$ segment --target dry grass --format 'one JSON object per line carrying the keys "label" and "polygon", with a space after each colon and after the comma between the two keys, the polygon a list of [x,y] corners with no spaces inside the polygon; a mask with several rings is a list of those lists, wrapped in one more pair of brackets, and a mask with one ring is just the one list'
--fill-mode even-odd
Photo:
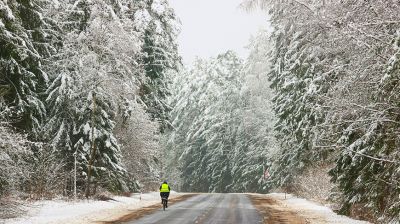
{"label": "dry grass", "polygon": [[255,206],[262,216],[265,224],[308,224],[307,220],[286,208],[285,206],[278,201],[272,198],[267,197],[260,195],[250,195],[250,198],[254,206]]}
{"label": "dry grass", "polygon": [[375,218],[373,213],[363,205],[361,204],[355,204],[351,206],[350,211],[350,217],[352,217],[361,220],[366,220],[373,223],[378,223],[378,220]]}
{"label": "dry grass", "polygon": [[328,175],[328,171],[333,167],[329,165],[322,165],[320,166],[311,167],[306,170],[300,175],[295,178],[293,183],[290,189],[292,191],[289,193],[294,193],[295,195],[325,204],[329,202],[329,198],[332,193],[332,189],[336,186],[330,181],[331,177]]}
{"label": "dry grass", "polygon": [[10,219],[12,218],[16,218],[20,216],[26,212],[25,209],[26,209],[25,205],[21,203],[16,200],[9,198],[4,198],[0,199],[0,220]]}

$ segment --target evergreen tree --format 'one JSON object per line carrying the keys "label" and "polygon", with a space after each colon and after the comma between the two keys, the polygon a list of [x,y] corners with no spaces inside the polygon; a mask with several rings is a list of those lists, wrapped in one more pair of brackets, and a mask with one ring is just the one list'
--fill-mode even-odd
{"label": "evergreen tree", "polygon": [[175,72],[179,69],[181,63],[178,53],[176,40],[178,32],[176,22],[177,24],[177,19],[172,8],[170,8],[166,0],[147,0],[145,8],[148,16],[150,17],[146,27],[145,27],[143,31],[142,61],[146,79],[141,83],[140,90],[140,95],[147,107],[147,111],[151,114],[153,119],[159,121],[161,125],[160,127],[161,133],[168,127],[169,119],[170,106],[166,103],[166,99],[169,94],[168,84],[169,74]]}
{"label": "evergreen tree", "polygon": [[267,179],[263,177],[265,171],[270,169],[270,161],[274,159],[277,149],[273,128],[275,123],[275,116],[272,109],[272,101],[273,94],[272,90],[269,86],[268,76],[267,74],[270,69],[269,57],[268,55],[271,49],[271,45],[269,39],[269,35],[265,32],[261,32],[249,43],[250,53],[244,65],[244,83],[241,92],[241,105],[237,123],[237,130],[235,140],[236,144],[232,160],[233,192],[266,192],[268,189]]}
{"label": "evergreen tree", "polygon": [[395,52],[388,62],[383,76],[377,85],[378,94],[373,98],[375,106],[371,108],[373,113],[362,113],[364,121],[354,122],[341,132],[341,136],[337,143],[346,148],[339,154],[335,168],[331,172],[334,181],[337,182],[344,195],[344,204],[342,207],[342,213],[348,213],[352,204],[357,203],[365,204],[375,212],[378,217],[387,214],[395,220],[399,218],[400,205],[397,198],[399,191],[400,181],[398,167],[399,154],[398,149],[398,144],[395,140],[397,133],[399,119],[395,111],[398,109],[398,102],[400,58],[400,38],[396,37],[394,43],[394,48]]}
{"label": "evergreen tree", "polygon": [[43,127],[43,136],[54,149],[57,149],[57,156],[60,160],[64,161],[69,169],[72,169],[74,159],[73,157],[75,152],[73,142],[73,130],[76,125],[76,121],[75,100],[79,99],[76,93],[77,90],[73,78],[68,74],[62,73],[52,82],[46,92],[47,98],[45,102],[48,109],[48,116],[46,120],[46,123]]}
{"label": "evergreen tree", "polygon": [[45,107],[40,93],[45,90],[48,80],[47,74],[42,70],[42,62],[44,58],[48,57],[56,51],[53,45],[57,42],[56,34],[52,31],[53,26],[42,15],[40,4],[46,4],[42,1],[14,1],[0,2],[0,17],[0,84],[5,102],[9,107],[7,116],[14,121],[15,125],[25,130],[32,131],[32,137],[37,137],[41,124],[44,120],[46,115]]}
{"label": "evergreen tree", "polygon": [[[61,1],[40,0],[36,1],[7,0],[0,3],[0,119],[10,121],[21,131],[25,131],[30,134],[30,139],[43,141],[43,147],[32,147],[34,160],[31,165],[40,165],[41,159],[53,160],[54,164],[62,164],[62,172],[70,174],[74,166],[74,156],[78,161],[78,187],[82,187],[90,166],[93,166],[94,182],[113,191],[138,189],[137,183],[133,177],[144,178],[142,174],[134,175],[137,170],[132,164],[136,165],[149,176],[148,180],[155,181],[159,176],[157,155],[159,134],[152,136],[159,120],[162,124],[160,130],[164,130],[167,125],[169,107],[166,103],[168,75],[180,66],[180,59],[177,53],[176,39],[177,35],[177,19],[166,1],[142,0],[138,1],[122,0],[77,1],[73,0]],[[122,159],[123,155],[129,156],[135,152],[147,154],[140,157],[131,158],[138,160],[128,166],[128,158]],[[135,134],[134,141],[127,140],[127,134],[122,130],[136,130],[135,127],[144,131]],[[151,119],[143,110],[137,108],[146,108],[151,115]],[[126,145],[119,144],[118,140],[124,140]],[[133,109],[125,105],[137,105]],[[143,145],[135,149],[135,145]]]}
{"label": "evergreen tree", "polygon": [[279,119],[277,124],[278,138],[282,150],[272,166],[274,179],[277,186],[290,185],[294,176],[300,175],[303,168],[324,161],[337,165],[330,173],[344,195],[342,212],[349,213],[355,205],[374,212],[379,221],[392,221],[398,219],[398,210],[397,199],[391,192],[399,185],[396,179],[398,154],[394,152],[397,144],[393,140],[397,118],[393,113],[396,107],[390,99],[394,99],[397,94],[395,73],[396,69],[397,47],[393,48],[388,44],[398,37],[395,31],[399,29],[398,18],[399,3],[395,1],[356,1],[352,2],[340,1],[301,1],[249,0],[249,6],[259,3],[270,10],[272,18],[272,24],[275,28],[273,39],[275,43],[272,58],[271,80],[276,91],[275,104],[276,113]]}
{"label": "evergreen tree", "polygon": [[114,118],[110,112],[114,109],[112,103],[107,100],[101,89],[98,89],[88,93],[90,94],[82,104],[78,113],[79,117],[77,121],[76,129],[74,133],[74,138],[76,138],[76,142],[74,146],[79,152],[79,163],[85,166],[81,167],[87,176],[90,165],[95,178],[95,182],[99,182],[102,186],[106,186],[109,190],[116,191],[124,189],[127,190],[127,186],[122,179],[126,173],[125,169],[121,165],[120,149],[117,140],[114,136],[113,131],[115,124],[113,120]]}
{"label": "evergreen tree", "polygon": [[[128,176],[122,165],[120,146],[117,142],[117,138],[113,133],[117,116],[127,116],[124,110],[118,110],[120,102],[131,101],[135,99],[134,94],[137,83],[140,79],[137,62],[134,56],[139,54],[138,37],[131,33],[134,29],[131,19],[128,18],[129,10],[128,6],[105,1],[100,1],[90,4],[84,1],[60,4],[57,8],[49,9],[49,13],[59,12],[58,17],[63,36],[63,46],[48,66],[48,71],[51,76],[52,83],[47,91],[47,104],[49,112],[48,121],[44,129],[44,134],[54,147],[60,159],[67,163],[67,169],[73,169],[74,156],[78,156],[78,165],[80,172],[78,184],[82,187],[83,181],[86,177],[89,166],[93,166],[97,182],[111,190],[125,190],[138,188],[133,180],[129,180]],[[86,132],[87,125],[94,128],[97,136],[90,139],[91,133]],[[95,93],[98,98],[93,102],[87,98]],[[99,106],[99,111],[90,112],[93,104]],[[120,85],[121,81],[124,85]],[[90,123],[93,119],[94,123]]]}
{"label": "evergreen tree", "polygon": [[[174,144],[178,155],[172,158],[179,158],[182,177],[182,189],[188,191],[218,192],[247,191],[262,191],[266,190],[260,182],[263,173],[267,149],[264,144],[272,144],[256,127],[242,121],[251,117],[248,113],[250,102],[257,97],[251,96],[250,92],[256,91],[249,80],[249,86],[244,86],[243,62],[232,52],[228,52],[208,61],[201,60],[197,61],[193,69],[177,77],[177,83],[174,89],[179,90],[178,96],[173,102],[174,107],[173,114],[174,120],[173,124],[175,129],[168,144]],[[262,116],[271,112],[261,110],[256,115]],[[248,72],[257,72],[253,68],[249,68]]]}
{"label": "evergreen tree", "polygon": [[[314,54],[310,54],[311,48],[306,44],[310,41],[308,36],[304,33],[292,31],[289,27],[287,32],[281,33],[276,36],[276,44],[282,46],[276,49],[272,63],[275,67],[270,74],[272,85],[277,94],[274,100],[274,108],[278,118],[276,126],[277,130],[277,138],[281,140],[281,145],[282,151],[277,159],[275,168],[280,171],[276,174],[278,179],[278,185],[287,184],[291,177],[301,170],[315,158],[312,151],[313,127],[323,120],[323,116],[320,112],[321,104],[318,100],[318,94],[323,94],[323,84],[320,80],[323,73],[317,65],[321,59]],[[293,25],[289,24],[287,26]]]}

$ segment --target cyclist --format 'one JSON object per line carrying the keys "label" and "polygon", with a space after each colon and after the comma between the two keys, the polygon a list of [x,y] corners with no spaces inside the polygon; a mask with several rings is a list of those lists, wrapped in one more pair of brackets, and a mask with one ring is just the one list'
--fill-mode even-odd
{"label": "cyclist", "polygon": [[[165,181],[161,184],[160,189],[160,193],[161,199],[164,197],[166,197],[168,202],[168,199],[170,192],[170,188],[167,182],[168,181]],[[168,207],[167,204],[166,207]],[[162,204],[162,199],[161,202]]]}

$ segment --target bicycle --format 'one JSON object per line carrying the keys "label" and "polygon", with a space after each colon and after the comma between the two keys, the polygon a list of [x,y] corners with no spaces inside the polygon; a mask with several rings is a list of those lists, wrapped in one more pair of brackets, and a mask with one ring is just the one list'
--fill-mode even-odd
{"label": "bicycle", "polygon": [[164,210],[168,207],[167,203],[168,205],[168,198],[166,197],[162,197],[163,210],[166,211]]}

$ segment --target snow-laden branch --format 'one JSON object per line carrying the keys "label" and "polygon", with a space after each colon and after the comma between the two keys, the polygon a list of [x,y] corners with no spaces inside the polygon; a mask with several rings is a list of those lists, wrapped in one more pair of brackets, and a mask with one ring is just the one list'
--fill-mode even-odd
{"label": "snow-laden branch", "polygon": [[309,6],[306,4],[298,0],[291,0],[293,1],[309,10],[310,11],[314,14],[315,14],[314,10]]}
{"label": "snow-laden branch", "polygon": [[317,149],[329,148],[330,149],[334,148],[341,149],[346,150],[344,151],[352,152],[356,154],[373,160],[378,161],[387,162],[389,163],[400,164],[400,161],[388,160],[389,159],[380,158],[365,154],[348,148],[348,147],[341,145],[333,144],[335,145],[324,145],[326,146],[316,145],[312,147],[315,147]]}

